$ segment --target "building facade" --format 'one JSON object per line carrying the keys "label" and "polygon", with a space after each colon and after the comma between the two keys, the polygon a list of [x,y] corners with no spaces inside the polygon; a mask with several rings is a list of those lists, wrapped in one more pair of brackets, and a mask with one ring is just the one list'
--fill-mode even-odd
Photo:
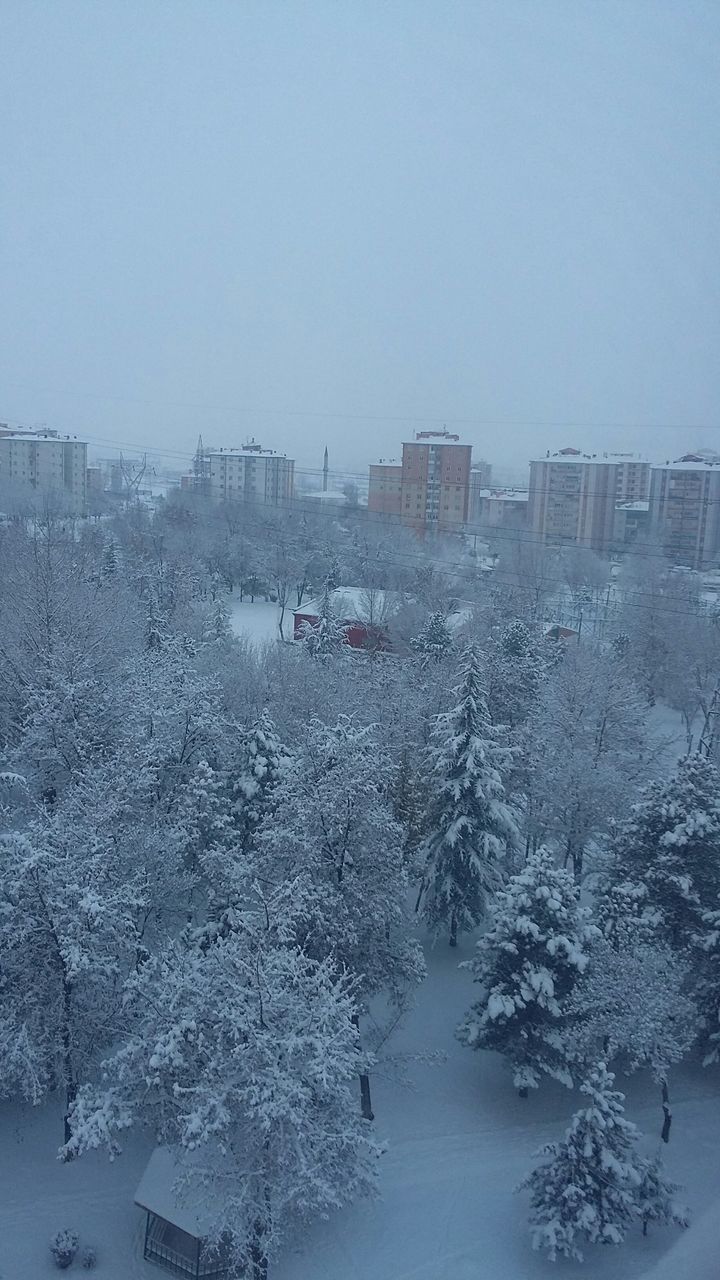
{"label": "building facade", "polygon": [[473,490],[471,484],[470,497],[470,507],[468,524],[471,531],[476,528],[491,529],[499,527],[512,528],[524,528],[527,522],[529,495],[527,490],[521,490],[505,488],[487,488]]}
{"label": "building facade", "polygon": [[371,464],[369,469],[368,510],[378,515],[400,517],[402,510],[402,465],[381,461],[376,464]]}
{"label": "building facade", "polygon": [[19,499],[34,492],[57,497],[72,514],[81,514],[85,511],[87,495],[87,444],[81,441],[58,437],[56,433],[40,434],[22,432],[0,435],[0,488],[16,494]]}
{"label": "building facade", "polygon": [[209,495],[216,501],[242,501],[265,505],[277,505],[288,501],[293,497],[294,485],[294,460],[252,442],[238,448],[216,449],[206,452],[207,482]]}
{"label": "building facade", "polygon": [[661,543],[666,554],[677,564],[696,569],[707,567],[720,557],[720,465],[707,462],[695,455],[686,455],[677,461],[652,468],[650,492],[650,522],[652,531]]}
{"label": "building facade", "polygon": [[574,449],[565,449],[551,456],[531,462],[528,510],[528,524],[533,533],[546,542],[556,545],[575,545],[587,547],[600,554],[608,554],[614,546],[616,511],[618,502],[647,500],[650,468],[649,462],[626,455],[588,455]]}
{"label": "building facade", "polygon": [[461,532],[468,519],[471,460],[471,446],[460,443],[459,437],[446,431],[434,432],[417,432],[414,441],[403,443],[402,464],[381,462],[370,467],[368,498],[368,511],[387,516],[399,516],[403,524],[422,534]]}

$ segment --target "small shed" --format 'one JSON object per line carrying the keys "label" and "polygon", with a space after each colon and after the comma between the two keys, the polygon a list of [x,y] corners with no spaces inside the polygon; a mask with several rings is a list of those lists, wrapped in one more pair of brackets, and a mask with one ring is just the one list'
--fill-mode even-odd
{"label": "small shed", "polygon": [[135,1195],[135,1203],[147,1214],[144,1243],[144,1258],[162,1266],[173,1275],[193,1280],[229,1280],[231,1273],[229,1262],[223,1251],[207,1248],[207,1236],[211,1223],[211,1214],[205,1198],[207,1192],[199,1187],[197,1199],[184,1196],[178,1200],[174,1190],[183,1168],[170,1147],[157,1147],[151,1156]]}

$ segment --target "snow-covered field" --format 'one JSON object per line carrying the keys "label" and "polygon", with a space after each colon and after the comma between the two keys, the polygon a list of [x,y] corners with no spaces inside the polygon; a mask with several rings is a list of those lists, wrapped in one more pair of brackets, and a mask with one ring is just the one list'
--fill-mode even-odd
{"label": "snow-covered field", "polygon": [[[472,982],[456,964],[471,953],[468,942],[454,954],[443,944],[428,952],[429,975],[405,1027],[395,1037],[372,1083],[377,1133],[389,1143],[381,1164],[380,1197],[373,1203],[362,1202],[309,1229],[272,1268],[272,1280],[541,1280],[551,1276],[595,1280],[637,1280],[647,1274],[663,1280],[715,1280],[720,1272],[715,1234],[704,1220],[680,1239],[677,1229],[655,1229],[645,1240],[638,1228],[622,1247],[591,1250],[584,1264],[551,1263],[531,1251],[526,1225],[527,1199],[512,1189],[532,1164],[532,1153],[545,1141],[560,1135],[579,1097],[552,1083],[524,1102],[515,1095],[502,1060],[491,1054],[467,1050],[454,1040],[454,1029],[471,998]],[[131,1203],[149,1148],[145,1139],[132,1138],[114,1164],[98,1153],[63,1166],[54,1157],[62,1135],[57,1109],[0,1108],[0,1280],[36,1280],[56,1274],[46,1242],[59,1228],[71,1227],[98,1250],[97,1280],[156,1280],[163,1272],[142,1261],[143,1215]],[[673,1130],[666,1156],[667,1172],[685,1186],[684,1198],[699,1220],[718,1196],[717,1152],[720,1147],[720,1104],[715,1073],[692,1066],[677,1072],[673,1084]],[[628,1112],[657,1147],[660,1113],[656,1088],[645,1075],[617,1083],[628,1095]],[[417,1053],[448,1055],[438,1063],[413,1061]]]}
{"label": "snow-covered field", "polygon": [[[229,607],[231,627],[237,636],[259,644],[280,638],[278,625],[279,619],[279,610],[277,604],[258,600],[252,603],[247,599],[241,602],[237,599],[232,599]],[[284,624],[285,638],[291,638],[293,622],[292,611],[286,610]]]}

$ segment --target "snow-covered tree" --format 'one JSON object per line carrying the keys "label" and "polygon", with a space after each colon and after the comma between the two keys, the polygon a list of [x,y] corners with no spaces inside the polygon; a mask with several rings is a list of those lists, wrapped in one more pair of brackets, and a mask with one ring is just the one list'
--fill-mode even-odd
{"label": "snow-covered tree", "polygon": [[642,895],[642,916],[652,927],[656,935],[676,950],[686,950],[703,930],[703,914],[716,909],[720,890],[720,776],[716,768],[701,755],[692,755],[680,760],[676,772],[668,781],[652,783],[619,831],[613,845],[609,881],[610,886],[626,885]]}
{"label": "snow-covered tree", "polygon": [[229,1238],[236,1261],[258,1280],[290,1229],[373,1190],[377,1151],[350,1095],[361,1062],[354,1020],[356,1009],[352,979],[339,975],[331,960],[315,961],[295,947],[278,943],[271,903],[266,918],[246,916],[241,927],[203,950],[170,943],[162,955],[144,965],[126,985],[126,1015],[132,1028],[126,1042],[104,1066],[103,1084],[81,1090],[72,1113],[72,1136],[62,1153],[68,1157],[105,1144],[116,1154],[119,1134],[133,1125],[143,1125],[177,1153],[181,1168],[179,1192],[212,1205],[211,1242]]}
{"label": "snow-covered tree", "polygon": [[604,937],[594,939],[590,952],[590,962],[571,995],[566,1007],[568,1021],[567,1042],[571,1055],[584,1062],[596,1061],[601,1054],[607,1062],[620,1056],[629,1070],[648,1066],[659,1083],[665,1079],[671,1066],[686,1055],[696,1037],[697,1009],[686,994],[688,967],[665,944],[624,938],[613,945]]}
{"label": "snow-covered tree", "polygon": [[83,828],[71,826],[57,813],[51,823],[36,824],[26,833],[0,837],[0,1078],[5,1096],[20,1095],[36,1103],[50,1090],[61,1087],[69,1107],[78,1087],[92,1071],[94,1055],[113,1042],[120,1026],[120,995],[123,979],[135,962],[145,902],[136,878],[119,864],[112,841],[97,834],[87,822]]}
{"label": "snow-covered tree", "polygon": [[[424,974],[421,952],[410,931],[406,910],[407,880],[401,829],[393,818],[387,791],[389,767],[371,728],[363,728],[344,716],[332,727],[311,720],[293,763],[275,790],[273,815],[257,833],[254,863],[258,880],[263,886],[295,882],[300,903],[293,926],[293,940],[319,961],[331,956],[342,970],[355,978],[359,1013],[365,1013],[370,998],[382,992],[397,1006]],[[370,1115],[368,1080],[361,1079],[363,1110]]]}
{"label": "snow-covered tree", "polygon": [[347,643],[346,632],[338,619],[333,607],[332,594],[326,580],[320,600],[317,621],[313,623],[305,623],[302,629],[301,639],[307,653],[313,658],[326,660],[339,653]]}
{"label": "snow-covered tree", "polygon": [[[531,1192],[531,1222],[533,1247],[547,1251],[552,1261],[559,1255],[583,1261],[583,1246],[591,1244],[621,1244],[631,1223],[649,1215],[652,1192],[646,1162],[635,1150],[640,1131],[623,1116],[624,1094],[613,1090],[614,1077],[600,1061],[581,1086],[589,1104],[576,1112],[562,1142],[545,1145],[539,1155],[550,1158],[534,1170],[519,1186]],[[666,1185],[657,1183],[659,1197],[664,1194]]]}
{"label": "snow-covered tree", "polygon": [[641,1167],[641,1180],[637,1192],[637,1213],[642,1223],[643,1236],[648,1234],[648,1224],[675,1225],[685,1229],[689,1224],[688,1210],[678,1204],[675,1198],[680,1189],[678,1185],[665,1177],[661,1158],[658,1154],[654,1159],[643,1160]]}
{"label": "snow-covered tree", "polygon": [[608,831],[614,819],[624,817],[637,784],[647,777],[649,753],[644,723],[646,709],[635,686],[615,656],[576,645],[565,652],[563,660],[545,680],[528,726],[532,742],[529,773],[532,836],[556,849],[580,880],[587,852]]}
{"label": "snow-covered tree", "polygon": [[703,913],[701,931],[695,936],[693,960],[697,967],[698,975],[695,986],[699,1008],[701,1015],[700,1038],[705,1051],[704,1065],[720,1064],[720,909]]}
{"label": "snow-covered tree", "polygon": [[551,855],[543,848],[530,856],[527,865],[497,894],[491,926],[478,942],[474,959],[466,964],[483,992],[458,1029],[458,1037],[471,1048],[494,1049],[508,1058],[513,1070],[513,1081],[523,1097],[546,1074],[571,1087],[572,1079],[563,1032],[569,995],[588,964],[590,946],[598,931],[589,921],[589,911],[579,905],[577,889],[570,874],[554,865]]}
{"label": "snow-covered tree", "polygon": [[271,811],[274,795],[290,764],[290,755],[280,739],[268,709],[264,708],[259,717],[242,736],[238,757],[231,770],[235,822],[241,833],[241,842],[244,849],[248,848],[255,832]]}
{"label": "snow-covered tree", "polygon": [[443,612],[435,612],[430,615],[425,624],[418,634],[410,640],[410,646],[420,657],[423,665],[440,662],[452,652],[454,642]]}
{"label": "snow-covered tree", "polygon": [[429,756],[430,775],[423,889],[423,915],[434,934],[447,928],[451,947],[456,945],[458,932],[473,930],[485,915],[490,899],[500,886],[506,853],[514,847],[518,834],[515,816],[505,797],[504,778],[512,764],[512,751],[502,744],[502,730],[490,722],[477,650],[471,645],[462,656],[459,683],[453,692],[455,704],[449,712],[436,716]]}
{"label": "snow-covered tree", "polygon": [[488,665],[488,703],[493,720],[506,724],[511,730],[524,723],[537,700],[547,673],[547,663],[530,628],[522,620],[515,620],[505,628],[491,652]]}

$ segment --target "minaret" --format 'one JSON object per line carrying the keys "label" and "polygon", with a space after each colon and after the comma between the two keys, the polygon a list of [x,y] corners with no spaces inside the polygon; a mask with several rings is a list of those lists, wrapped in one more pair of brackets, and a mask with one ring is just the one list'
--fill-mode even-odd
{"label": "minaret", "polygon": [[328,449],[326,445],[324,452],[323,473],[323,480],[322,489],[323,493],[327,492],[328,484],[328,464],[329,466]]}

